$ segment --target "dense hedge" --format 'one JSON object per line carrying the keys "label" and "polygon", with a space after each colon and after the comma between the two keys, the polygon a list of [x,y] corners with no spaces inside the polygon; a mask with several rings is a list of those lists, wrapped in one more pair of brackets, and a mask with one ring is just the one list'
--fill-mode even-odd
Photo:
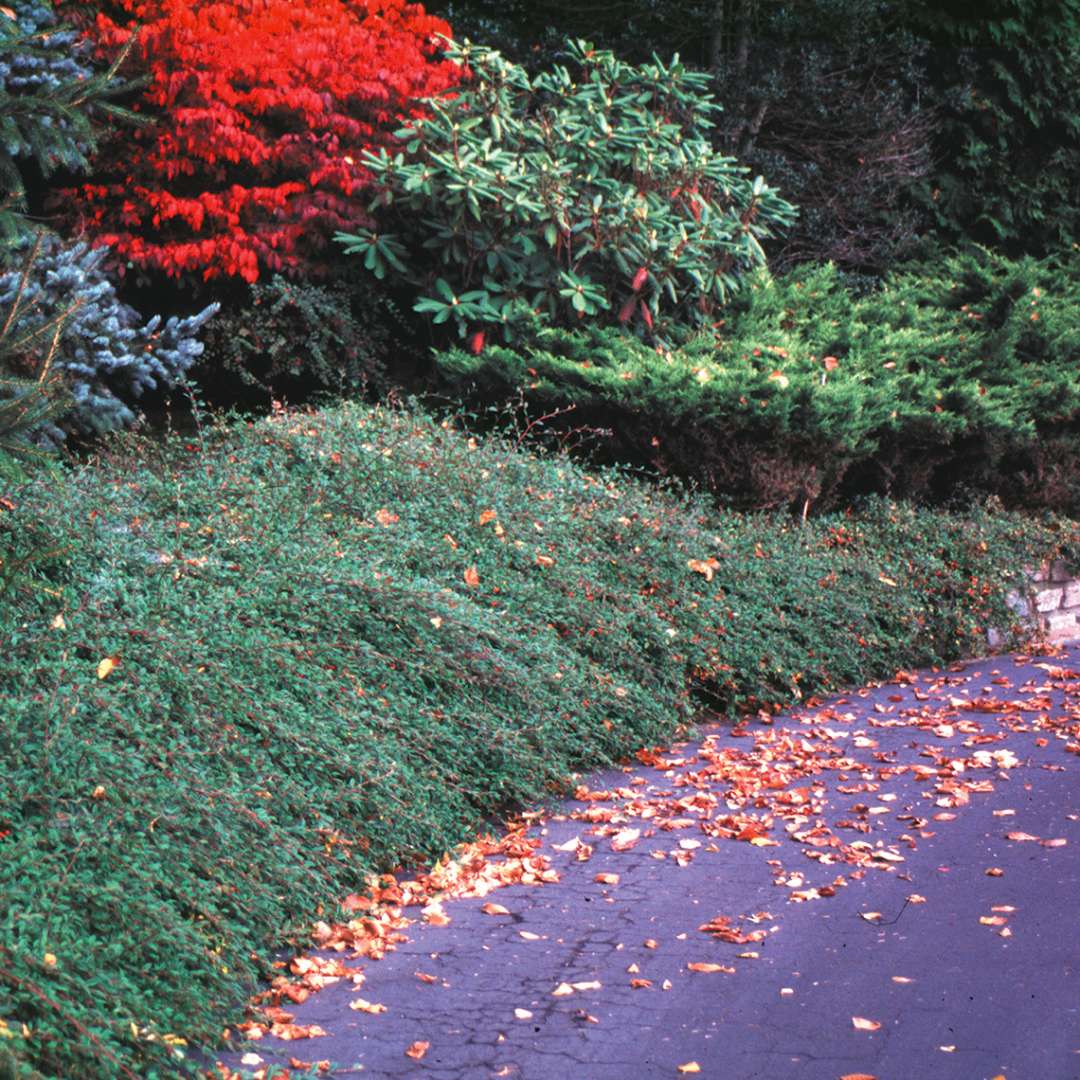
{"label": "dense hedge", "polygon": [[781,278],[761,277],[713,332],[686,338],[678,349],[654,348],[617,331],[543,331],[529,349],[489,347],[478,355],[460,349],[437,356],[438,367],[456,390],[490,401],[521,391],[540,407],[575,405],[570,423],[613,428],[609,455],[689,477],[737,505],[755,508],[829,506],[863,491],[923,500],[955,496],[958,486],[998,494],[1010,504],[1074,510],[1080,507],[1080,384],[1075,377],[1080,351],[1080,258],[1012,261],[979,249],[893,274],[879,291],[863,294],[831,267],[805,267]]}
{"label": "dense hedge", "polygon": [[498,438],[481,443],[426,418],[351,406],[318,415],[289,415],[158,444],[127,435],[94,463],[66,469],[57,481],[6,491],[14,508],[1,512],[0,684],[0,1045],[50,1076],[76,1080],[173,1075],[183,1069],[181,1037],[212,1043],[276,946],[303,933],[317,906],[355,889],[367,871],[437,855],[495,813],[555,791],[573,769],[613,760],[677,732],[705,699],[722,711],[773,707],[824,687],[890,674],[895,668],[967,654],[981,646],[980,627],[1010,620],[1000,596],[1017,569],[1069,537],[1009,516],[928,514],[880,501],[859,514],[809,523],[740,517],[612,473],[587,473],[562,457],[533,458]]}

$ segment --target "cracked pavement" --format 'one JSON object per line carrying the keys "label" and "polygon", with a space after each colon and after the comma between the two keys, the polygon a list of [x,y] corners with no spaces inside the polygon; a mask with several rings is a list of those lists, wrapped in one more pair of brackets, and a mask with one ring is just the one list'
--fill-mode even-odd
{"label": "cracked pavement", "polygon": [[326,1032],[314,1038],[283,1040],[268,1032],[244,1050],[219,1055],[227,1073],[279,1075],[292,1061],[321,1062],[331,1076],[616,1080],[695,1074],[725,1080],[910,1080],[1080,1080],[1080,644],[1039,655],[993,657],[938,671],[906,673],[883,685],[806,702],[792,713],[703,728],[697,741],[641,754],[642,762],[582,778],[573,798],[525,816],[522,832],[557,882],[509,885],[481,895],[401,908],[404,938],[377,960],[342,949],[309,953],[350,970],[298,1003],[275,995],[294,1024]]}

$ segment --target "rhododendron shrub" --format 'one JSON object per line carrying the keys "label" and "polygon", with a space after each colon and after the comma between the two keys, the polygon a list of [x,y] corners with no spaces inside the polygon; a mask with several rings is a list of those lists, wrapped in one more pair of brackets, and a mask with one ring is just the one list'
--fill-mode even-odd
{"label": "rhododendron shrub", "polygon": [[[334,231],[368,223],[371,175],[363,163],[363,151],[389,143],[402,118],[416,117],[420,98],[441,93],[456,81],[458,69],[438,55],[441,37],[450,33],[447,23],[401,0],[114,0],[91,22],[84,12],[81,21],[103,51],[113,51],[137,31],[134,62],[149,78],[138,109],[160,119],[150,130],[124,134],[103,148],[94,180],[71,194],[83,234],[111,246],[134,268],[185,278],[241,278],[252,283],[266,272],[324,275],[323,248]],[[65,5],[75,19],[81,4]]]}

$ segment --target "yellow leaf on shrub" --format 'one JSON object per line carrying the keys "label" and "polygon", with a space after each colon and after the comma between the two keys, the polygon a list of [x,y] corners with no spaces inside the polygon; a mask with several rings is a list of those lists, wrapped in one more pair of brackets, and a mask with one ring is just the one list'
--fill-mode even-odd
{"label": "yellow leaf on shrub", "polygon": [[105,679],[116,667],[119,661],[119,657],[106,657],[100,661],[97,667],[97,678],[101,680]]}

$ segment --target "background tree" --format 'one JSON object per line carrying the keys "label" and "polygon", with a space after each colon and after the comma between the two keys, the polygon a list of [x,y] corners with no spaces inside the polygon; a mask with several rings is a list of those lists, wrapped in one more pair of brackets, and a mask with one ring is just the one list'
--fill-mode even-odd
{"label": "background tree", "polygon": [[987,0],[976,8],[960,0],[911,0],[904,11],[914,31],[925,38],[930,48],[927,86],[940,118],[934,139],[935,170],[921,190],[930,225],[951,240],[964,236],[1013,251],[1040,254],[1076,241],[1080,219],[1080,0],[1059,0],[1051,6],[1034,0]]}
{"label": "background tree", "polygon": [[963,0],[799,0],[616,0],[604,2],[450,0],[444,5],[459,33],[495,41],[528,66],[545,62],[560,34],[585,37],[634,61],[678,51],[686,63],[713,72],[724,115],[717,133],[721,147],[766,173],[801,210],[800,221],[770,252],[782,265],[822,258],[879,275],[892,260],[910,255],[922,235],[951,242],[964,236],[1041,256],[1076,237],[1080,195],[1080,0],[1045,5],[1037,0],[991,0],[975,9]]}
{"label": "background tree", "polygon": [[68,244],[27,217],[29,194],[39,199],[41,182],[58,170],[84,170],[107,123],[129,115],[109,99],[128,88],[114,79],[125,52],[122,48],[106,70],[93,66],[77,33],[59,26],[51,5],[37,0],[24,0],[0,11],[0,179],[3,199],[0,221],[5,240],[0,250],[0,454],[33,453],[32,444],[60,443],[69,429],[95,433],[127,425],[135,419],[134,400],[148,391],[180,380],[202,348],[195,335],[215,310],[212,306],[194,318],[144,321],[134,309],[122,302],[100,268],[108,250]]}

